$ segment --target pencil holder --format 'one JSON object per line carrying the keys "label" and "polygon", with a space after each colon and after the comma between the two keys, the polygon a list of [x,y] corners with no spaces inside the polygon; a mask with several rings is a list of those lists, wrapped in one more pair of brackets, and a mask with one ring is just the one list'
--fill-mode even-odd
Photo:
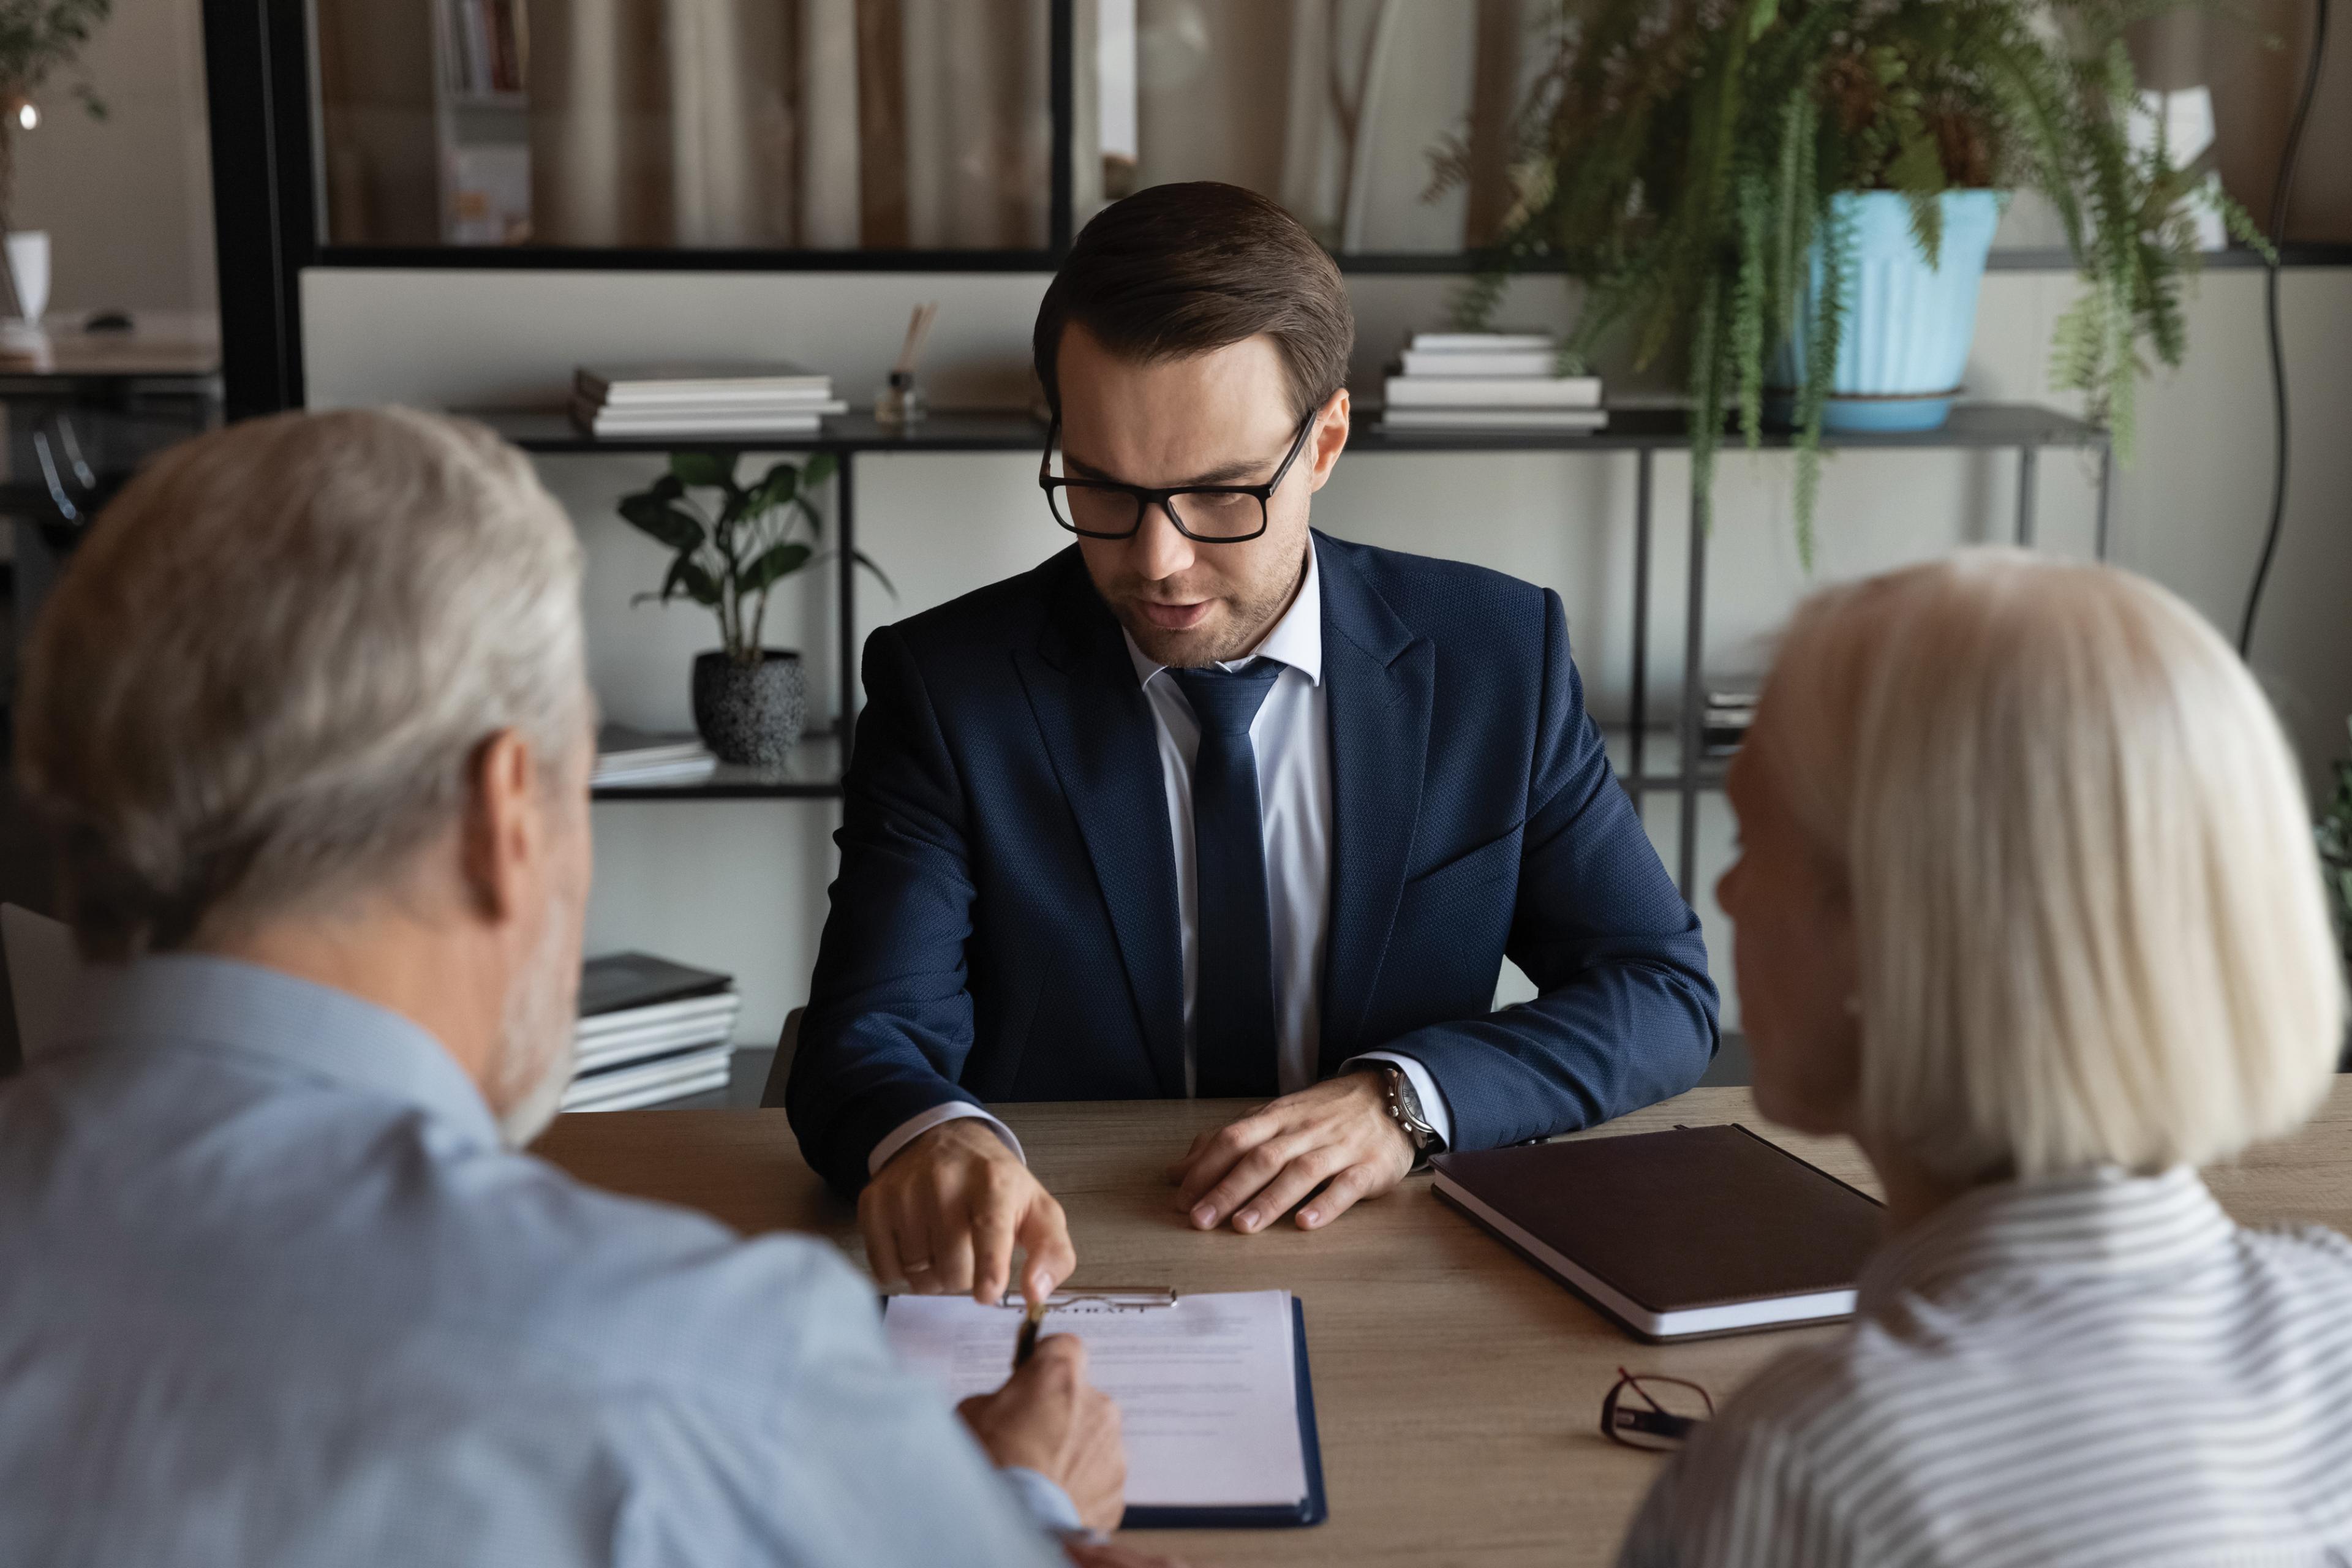
{"label": "pencil holder", "polygon": [[876,395],[875,418],[881,424],[904,426],[921,421],[927,410],[924,395],[911,373],[896,371],[890,374],[887,384]]}

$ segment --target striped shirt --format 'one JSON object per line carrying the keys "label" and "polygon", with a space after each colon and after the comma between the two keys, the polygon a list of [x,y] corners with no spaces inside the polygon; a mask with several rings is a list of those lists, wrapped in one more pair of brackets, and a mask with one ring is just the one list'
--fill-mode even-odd
{"label": "striped shirt", "polygon": [[2189,1169],[2145,1178],[2111,1170],[1972,1192],[1895,1238],[1863,1271],[1854,1325],[1834,1342],[1791,1352],[1772,1363],[1670,1462],[1645,1500],[1621,1551],[1622,1568],[1672,1564],[1971,1564],[2263,1565],[2352,1563],[2352,1242],[2325,1229],[2255,1233],[2234,1225]]}

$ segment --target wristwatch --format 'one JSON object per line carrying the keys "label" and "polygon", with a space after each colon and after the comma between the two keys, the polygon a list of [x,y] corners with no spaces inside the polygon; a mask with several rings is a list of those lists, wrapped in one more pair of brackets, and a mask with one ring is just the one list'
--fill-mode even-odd
{"label": "wristwatch", "polygon": [[1416,1152],[1412,1169],[1416,1172],[1427,1167],[1432,1155],[1444,1151],[1444,1142],[1424,1114],[1420,1099],[1411,1079],[1398,1067],[1391,1063],[1381,1068],[1388,1115],[1412,1140]]}

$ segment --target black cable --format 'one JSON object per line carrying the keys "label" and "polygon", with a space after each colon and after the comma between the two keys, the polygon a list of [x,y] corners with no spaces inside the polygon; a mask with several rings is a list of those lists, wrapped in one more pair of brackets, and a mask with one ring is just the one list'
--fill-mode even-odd
{"label": "black cable", "polygon": [[2268,528],[2242,620],[2237,649],[2242,658],[2247,656],[2260,604],[2282,531],[2289,471],[2288,394],[2279,317],[2280,250],[2284,245],[2292,180],[2324,58],[2329,22],[2330,0],[2315,0],[2315,27],[2303,87],[2283,148],[2272,205],[2269,237],[2273,254],[2266,261],[2265,312],[2274,403],[2275,441],[2273,489]]}

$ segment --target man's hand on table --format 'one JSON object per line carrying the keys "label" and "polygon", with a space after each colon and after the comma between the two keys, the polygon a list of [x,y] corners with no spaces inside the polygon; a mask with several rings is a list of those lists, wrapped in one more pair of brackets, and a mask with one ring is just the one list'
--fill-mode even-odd
{"label": "man's hand on table", "polygon": [[1204,1231],[1227,1221],[1244,1234],[1261,1231],[1311,1194],[1316,1194],[1296,1217],[1300,1229],[1320,1228],[1362,1199],[1386,1193],[1410,1173],[1415,1155],[1412,1139],[1389,1115],[1381,1073],[1359,1070],[1277,1100],[1217,1131],[1198,1136],[1185,1156],[1168,1168],[1168,1178],[1180,1188],[1176,1207]]}
{"label": "man's hand on table", "polygon": [[858,1199],[858,1215],[873,1274],[885,1286],[902,1281],[919,1294],[970,1294],[984,1303],[1001,1300],[1010,1284],[1015,1246],[1026,1252],[1022,1289],[1030,1300],[1042,1300],[1075,1269],[1076,1258],[1062,1208],[986,1122],[970,1118],[947,1121],[922,1133],[892,1156],[868,1183]]}
{"label": "man's hand on table", "polygon": [[1060,1333],[1041,1339],[1030,1359],[994,1394],[971,1396],[957,1410],[998,1468],[1024,1468],[1044,1476],[1066,1492],[1087,1528],[1106,1531],[1116,1527],[1122,1514],[1127,1466],[1118,1411],[1108,1396],[1086,1382],[1087,1352],[1078,1338]]}

